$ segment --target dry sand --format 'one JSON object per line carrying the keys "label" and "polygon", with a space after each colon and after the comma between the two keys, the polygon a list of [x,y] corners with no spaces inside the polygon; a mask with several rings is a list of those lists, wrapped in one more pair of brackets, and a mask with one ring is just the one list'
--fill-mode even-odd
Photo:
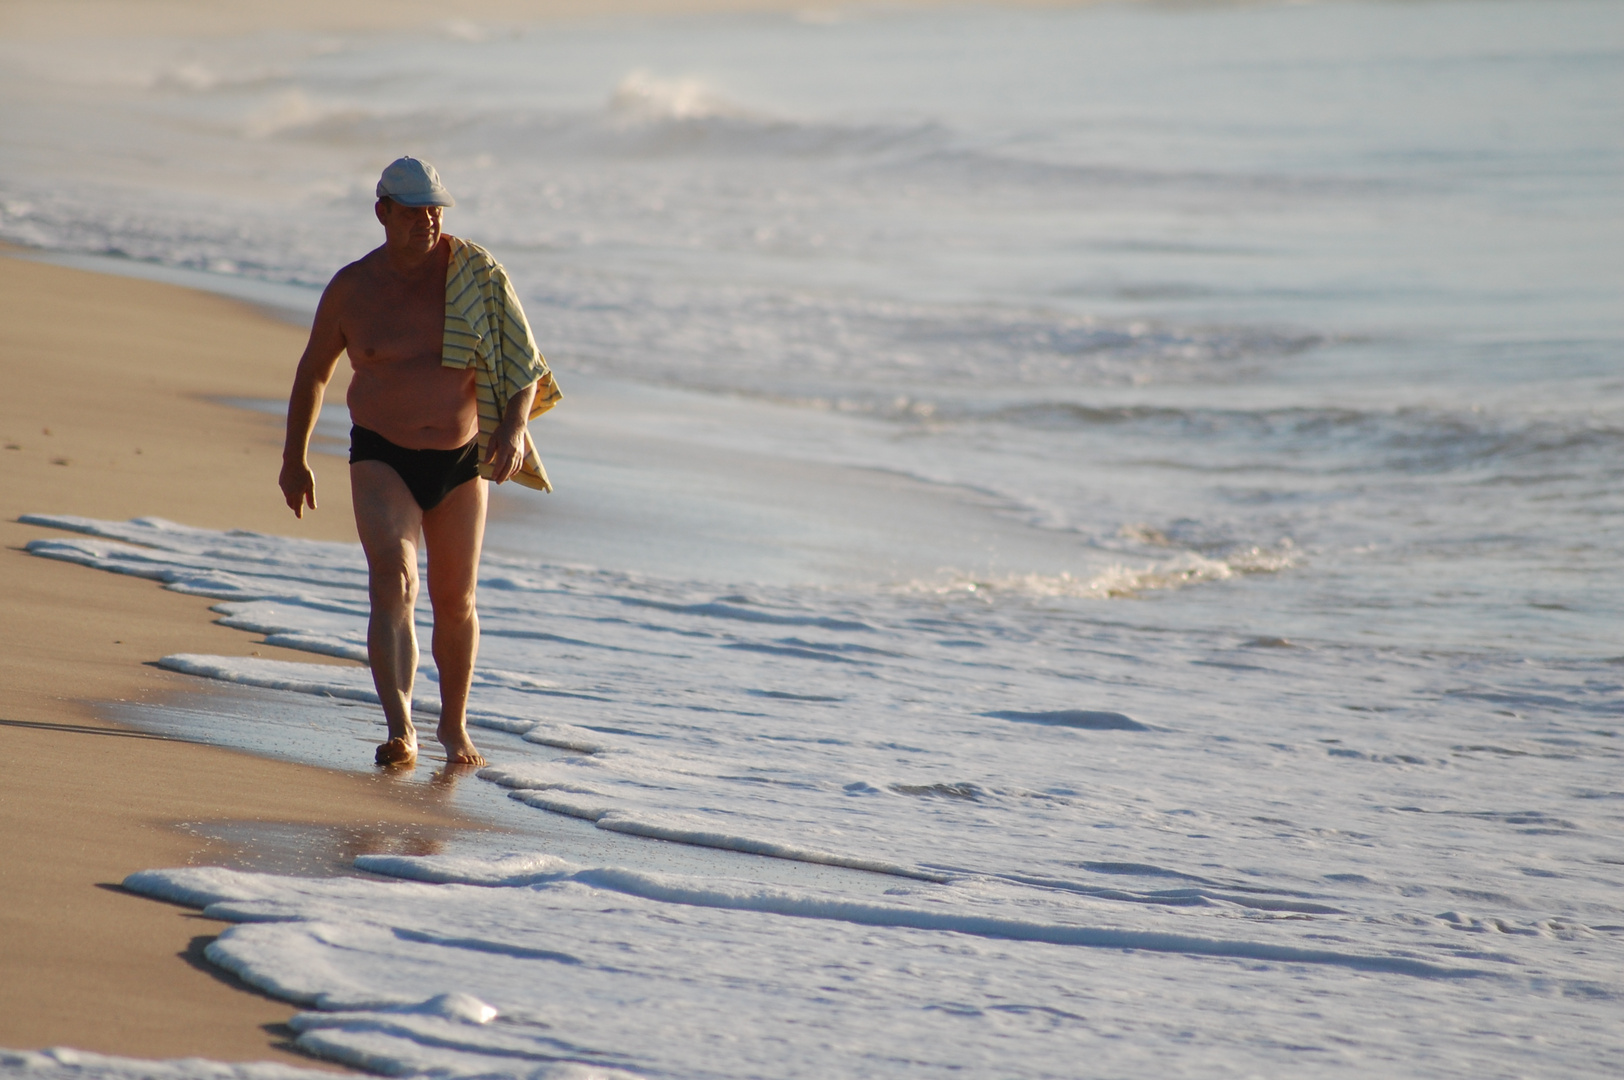
{"label": "dry sand", "polygon": [[0,257],[0,632],[0,1039],[0,1047],[30,1049],[56,1045],[141,1057],[203,1056],[220,1060],[309,1060],[281,1048],[291,1007],[248,990],[200,960],[201,947],[224,926],[189,911],[125,894],[112,887],[133,870],[221,861],[233,853],[177,828],[178,822],[267,821],[365,827],[378,837],[429,839],[464,822],[435,801],[434,789],[364,772],[325,771],[132,732],[99,718],[96,702],[164,699],[198,692],[203,683],[150,666],[164,654],[187,651],[316,659],[259,644],[253,636],[213,625],[208,600],[163,591],[158,585],[27,555],[23,544],[53,531],[17,523],[23,512],[57,512],[118,519],[151,514],[191,524],[345,540],[354,538],[344,463],[336,458],[316,459],[321,510],[298,523],[282,503],[275,482],[281,443],[280,421],[217,404],[210,398],[284,396],[305,335],[242,304],[177,288]]}

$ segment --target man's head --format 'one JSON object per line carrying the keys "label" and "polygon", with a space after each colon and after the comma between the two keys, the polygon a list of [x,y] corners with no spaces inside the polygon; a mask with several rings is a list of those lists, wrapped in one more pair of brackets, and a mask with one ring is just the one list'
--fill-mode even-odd
{"label": "man's head", "polygon": [[376,215],[385,228],[387,246],[400,251],[425,253],[432,250],[440,239],[443,208],[455,204],[432,165],[410,156],[397,159],[385,169],[377,185]]}

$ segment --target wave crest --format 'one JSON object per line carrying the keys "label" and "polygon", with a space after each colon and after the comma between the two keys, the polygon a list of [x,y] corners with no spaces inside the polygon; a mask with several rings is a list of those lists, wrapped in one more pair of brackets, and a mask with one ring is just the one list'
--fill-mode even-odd
{"label": "wave crest", "polygon": [[616,87],[610,98],[609,109],[611,114],[624,119],[645,120],[688,120],[722,116],[742,115],[740,110],[730,105],[710,87],[700,80],[691,78],[662,79],[645,70],[639,69],[627,74]]}
{"label": "wave crest", "polygon": [[1150,592],[1171,590],[1252,575],[1276,573],[1298,565],[1302,556],[1289,538],[1274,547],[1250,546],[1215,558],[1186,550],[1169,559],[1137,567],[1117,563],[1091,575],[1025,573],[999,576],[973,576],[952,571],[945,580],[907,583],[902,591],[943,595],[969,595],[989,600],[1009,596],[1031,599],[1113,599],[1136,598]]}

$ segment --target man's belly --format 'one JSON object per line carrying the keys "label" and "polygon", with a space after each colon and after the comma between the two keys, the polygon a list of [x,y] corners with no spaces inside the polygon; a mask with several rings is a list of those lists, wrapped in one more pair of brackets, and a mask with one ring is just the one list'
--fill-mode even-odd
{"label": "man's belly", "polygon": [[411,449],[452,449],[466,444],[477,434],[478,420],[473,371],[444,368],[435,357],[432,361],[370,362],[356,365],[346,399],[353,422],[374,431],[398,445]]}

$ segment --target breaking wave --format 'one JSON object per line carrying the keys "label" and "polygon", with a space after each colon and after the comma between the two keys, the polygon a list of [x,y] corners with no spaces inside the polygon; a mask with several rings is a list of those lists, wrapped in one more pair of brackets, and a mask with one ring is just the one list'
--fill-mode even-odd
{"label": "breaking wave", "polygon": [[964,595],[987,599],[1009,596],[1037,599],[1077,598],[1102,600],[1140,597],[1148,593],[1180,589],[1206,583],[1225,581],[1248,575],[1277,573],[1299,565],[1302,555],[1288,539],[1272,550],[1254,546],[1217,558],[1193,552],[1183,552],[1167,560],[1137,567],[1117,564],[1089,576],[1075,576],[1067,572],[1055,575],[1032,573],[995,576],[949,573],[941,580],[908,582],[901,591],[942,595]]}

